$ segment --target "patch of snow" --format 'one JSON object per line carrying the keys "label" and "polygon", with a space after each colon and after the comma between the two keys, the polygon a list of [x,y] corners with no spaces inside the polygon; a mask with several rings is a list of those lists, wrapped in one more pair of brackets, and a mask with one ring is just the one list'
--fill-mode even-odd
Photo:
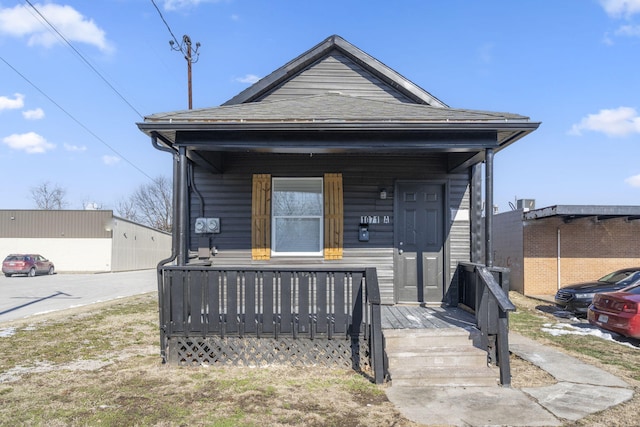
{"label": "patch of snow", "polygon": [[13,327],[10,327],[6,328],[0,329],[0,338],[6,337],[10,337],[14,335],[16,331],[17,330]]}
{"label": "patch of snow", "polygon": [[565,323],[567,322],[553,324],[545,323],[540,330],[553,336],[571,335],[592,336],[605,340],[614,342],[618,344],[634,348],[638,348],[640,344],[639,340],[628,339],[616,333],[605,331],[588,323],[582,323],[579,319],[575,319],[578,323]]}

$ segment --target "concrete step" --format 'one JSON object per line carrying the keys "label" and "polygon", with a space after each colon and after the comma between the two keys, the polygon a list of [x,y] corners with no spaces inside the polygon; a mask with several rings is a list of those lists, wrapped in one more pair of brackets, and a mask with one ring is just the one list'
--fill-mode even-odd
{"label": "concrete step", "polygon": [[389,351],[409,351],[440,346],[463,345],[467,345],[472,344],[477,335],[477,331],[470,331],[459,328],[445,328],[443,329],[409,329],[393,330],[387,329],[383,330],[385,342],[385,348]]}
{"label": "concrete step", "polygon": [[387,355],[389,363],[389,367],[404,366],[413,368],[417,371],[427,368],[436,367],[448,367],[452,368],[469,367],[485,367],[487,364],[487,352],[474,347],[471,345],[466,346],[455,346],[424,348],[419,351],[391,351],[387,350]]}
{"label": "concrete step", "polygon": [[499,385],[499,369],[485,366],[478,368],[453,369],[449,368],[430,368],[417,372],[413,369],[397,368],[390,371],[391,382],[392,386],[418,387],[433,386],[452,386],[479,387],[494,386]]}
{"label": "concrete step", "polygon": [[413,329],[387,329],[383,330],[389,373],[393,386],[493,386],[499,383],[499,369],[487,366],[487,352],[473,345],[479,340],[479,332],[474,328],[465,329],[457,327],[449,328]]}

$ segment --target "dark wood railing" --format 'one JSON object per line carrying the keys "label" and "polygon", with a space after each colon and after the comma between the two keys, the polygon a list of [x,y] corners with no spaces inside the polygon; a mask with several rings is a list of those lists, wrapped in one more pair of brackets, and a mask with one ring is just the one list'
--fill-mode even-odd
{"label": "dark wood railing", "polygon": [[508,387],[511,383],[511,378],[509,354],[508,329],[508,313],[516,309],[515,305],[508,299],[509,283],[509,269],[497,267],[487,267],[481,264],[467,263],[459,263],[458,301],[474,311],[477,326],[481,333],[482,346],[488,351],[490,362],[499,367],[501,385]]}
{"label": "dark wood railing", "polygon": [[364,337],[368,344],[375,383],[382,383],[384,379],[383,352],[379,290],[376,268],[350,269],[304,269],[184,266],[162,266],[158,268],[159,309],[162,357],[166,360],[167,338],[176,336],[191,337],[235,337],[276,338],[286,336],[295,339],[328,339]]}

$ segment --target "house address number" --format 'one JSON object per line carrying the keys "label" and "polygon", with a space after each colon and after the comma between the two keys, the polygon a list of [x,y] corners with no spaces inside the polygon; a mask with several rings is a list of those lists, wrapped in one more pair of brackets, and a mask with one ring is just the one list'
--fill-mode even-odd
{"label": "house address number", "polygon": [[379,224],[381,223],[386,224],[390,224],[390,216],[361,216],[360,223],[363,224]]}

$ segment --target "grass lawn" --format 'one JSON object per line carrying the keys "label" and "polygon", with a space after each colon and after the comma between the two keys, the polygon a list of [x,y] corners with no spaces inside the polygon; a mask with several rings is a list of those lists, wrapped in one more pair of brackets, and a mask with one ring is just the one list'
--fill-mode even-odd
{"label": "grass lawn", "polygon": [[[46,315],[0,325],[0,425],[93,426],[175,426],[188,425],[211,426],[383,426],[416,427],[415,423],[404,418],[385,397],[385,386],[376,385],[353,371],[340,369],[275,367],[263,368],[217,367],[177,367],[162,364],[159,354],[156,294],[148,294]],[[542,331],[545,325],[559,321],[540,307],[540,302],[512,293],[511,297],[519,310],[510,316],[510,328],[615,374],[635,387],[636,395],[632,400],[572,424],[582,426],[636,426],[640,405],[640,350],[591,336],[553,336]],[[514,365],[513,387],[540,386],[548,379],[536,374],[536,369],[519,360]]]}

